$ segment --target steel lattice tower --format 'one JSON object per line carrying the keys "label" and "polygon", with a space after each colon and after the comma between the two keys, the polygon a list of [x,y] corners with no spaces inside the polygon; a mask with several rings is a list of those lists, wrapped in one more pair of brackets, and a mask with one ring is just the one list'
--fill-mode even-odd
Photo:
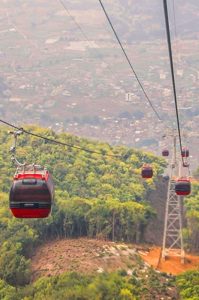
{"label": "steel lattice tower", "polygon": [[184,263],[185,254],[183,245],[182,228],[182,216],[181,201],[183,201],[183,197],[176,195],[175,190],[175,181],[173,178],[177,166],[176,157],[176,137],[174,137],[173,153],[173,157],[172,162],[170,168],[170,177],[168,187],[165,217],[164,232],[163,239],[162,254],[162,258],[165,259],[169,256],[181,256],[181,262]]}

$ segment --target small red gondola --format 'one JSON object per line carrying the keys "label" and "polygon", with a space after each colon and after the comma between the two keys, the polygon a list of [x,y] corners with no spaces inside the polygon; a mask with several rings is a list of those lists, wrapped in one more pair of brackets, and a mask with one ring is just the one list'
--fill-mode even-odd
{"label": "small red gondola", "polygon": [[181,178],[179,178],[175,184],[175,191],[177,195],[182,196],[186,196],[190,194],[191,190],[191,184],[189,179],[185,177],[185,178],[183,177]]}
{"label": "small red gondola", "polygon": [[182,157],[189,157],[189,149],[185,148],[183,148],[181,154]]}
{"label": "small red gondola", "polygon": [[53,182],[51,176],[48,171],[42,168],[35,168],[34,166],[32,170],[24,170],[18,169],[14,177],[14,181],[11,188],[10,193],[10,208],[14,216],[18,218],[43,218],[48,217],[51,211],[52,202],[54,197],[54,187]]}
{"label": "small red gondola", "polygon": [[153,176],[153,170],[151,166],[149,165],[143,165],[141,172],[141,173],[142,178],[149,179],[147,178],[152,178]]}
{"label": "small red gondola", "polygon": [[162,156],[166,157],[169,156],[169,150],[165,149],[162,151]]}
{"label": "small red gondola", "polygon": [[189,167],[189,163],[187,162],[183,162],[183,167]]}

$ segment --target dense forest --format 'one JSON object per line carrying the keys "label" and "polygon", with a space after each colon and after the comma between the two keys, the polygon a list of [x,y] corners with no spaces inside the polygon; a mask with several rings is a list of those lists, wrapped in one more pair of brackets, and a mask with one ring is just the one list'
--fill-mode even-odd
{"label": "dense forest", "polygon": [[[185,200],[186,214],[187,226],[184,230],[184,237],[187,249],[195,252],[199,252],[199,183],[195,182],[192,186],[192,191],[191,195],[187,198],[185,198]],[[195,173],[195,176],[197,180],[199,177],[199,168]]]}
{"label": "dense forest", "polygon": [[[13,218],[8,207],[8,199],[9,191],[15,169],[11,162],[9,150],[13,143],[12,136],[8,134],[8,128],[0,127],[0,169],[1,173],[0,182],[0,196],[1,200],[0,217],[0,299],[119,299],[149,299],[159,288],[157,274],[151,270],[147,278],[142,283],[137,273],[130,277],[120,272],[112,274],[105,274],[93,276],[78,275],[73,273],[50,278],[43,278],[30,285],[30,261],[35,248],[40,244],[50,239],[73,238],[84,236],[128,242],[142,242],[143,233],[148,222],[155,213],[147,201],[147,195],[155,186],[157,176],[163,174],[166,164],[164,160],[149,153],[123,147],[112,147],[108,144],[93,142],[75,137],[64,133],[58,134],[48,129],[43,129],[33,126],[25,128],[38,134],[89,150],[88,152],[71,147],[64,147],[24,134],[20,136],[17,151],[18,160],[45,165],[53,176],[55,187],[55,200],[51,216],[42,220],[22,220]],[[188,247],[192,249],[198,249],[199,207],[198,203],[199,195],[199,186],[196,185],[191,196],[187,200],[186,204],[187,210],[187,222],[188,226],[184,233]],[[190,297],[182,299],[195,299],[197,291],[192,286],[192,281],[196,280],[198,287],[199,273],[195,272],[194,277],[191,272],[176,281],[182,291],[182,296],[186,294],[185,287],[182,283],[185,277],[190,285]],[[141,179],[140,173],[143,162],[152,163],[155,175],[152,179],[145,181]],[[173,286],[175,280],[170,278],[166,281]],[[154,284],[154,289],[150,288],[150,279]],[[162,284],[162,290],[166,286]],[[91,153],[95,151],[100,153]]]}

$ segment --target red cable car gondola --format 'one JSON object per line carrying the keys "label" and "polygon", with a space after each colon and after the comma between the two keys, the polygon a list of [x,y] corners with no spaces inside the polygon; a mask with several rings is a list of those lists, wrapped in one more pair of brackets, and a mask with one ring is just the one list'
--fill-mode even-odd
{"label": "red cable car gondola", "polygon": [[51,211],[52,202],[54,197],[54,187],[53,182],[51,176],[47,170],[38,166],[34,166],[29,170],[24,170],[25,167],[18,169],[14,177],[14,181],[11,188],[9,202],[10,200],[10,208],[14,216],[18,218],[43,218],[48,217]]}
{"label": "red cable car gondola", "polygon": [[183,148],[181,154],[182,157],[189,157],[189,149],[185,148]]}
{"label": "red cable car gondola", "polygon": [[189,163],[187,162],[183,162],[183,167],[189,167]]}
{"label": "red cable car gondola", "polygon": [[153,170],[151,166],[149,165],[143,165],[141,172],[141,173],[142,178],[149,179],[147,178],[152,178],[153,176]]}
{"label": "red cable car gondola", "polygon": [[175,191],[177,195],[181,196],[185,196],[190,194],[191,190],[191,184],[189,179],[185,177],[186,178],[182,177],[178,179],[175,184]]}
{"label": "red cable car gondola", "polygon": [[162,156],[166,157],[169,156],[169,150],[165,149],[162,151]]}

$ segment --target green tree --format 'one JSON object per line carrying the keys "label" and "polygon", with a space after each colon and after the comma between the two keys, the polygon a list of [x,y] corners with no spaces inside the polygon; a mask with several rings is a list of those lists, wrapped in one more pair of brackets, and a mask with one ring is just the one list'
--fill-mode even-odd
{"label": "green tree", "polygon": [[13,243],[9,241],[10,242],[4,242],[2,246],[1,245],[0,262],[0,277],[7,282],[12,285],[18,286],[26,284],[29,282],[30,278],[29,260],[25,260],[27,259],[22,255],[21,256],[22,249],[22,245],[19,243],[13,244]]}

